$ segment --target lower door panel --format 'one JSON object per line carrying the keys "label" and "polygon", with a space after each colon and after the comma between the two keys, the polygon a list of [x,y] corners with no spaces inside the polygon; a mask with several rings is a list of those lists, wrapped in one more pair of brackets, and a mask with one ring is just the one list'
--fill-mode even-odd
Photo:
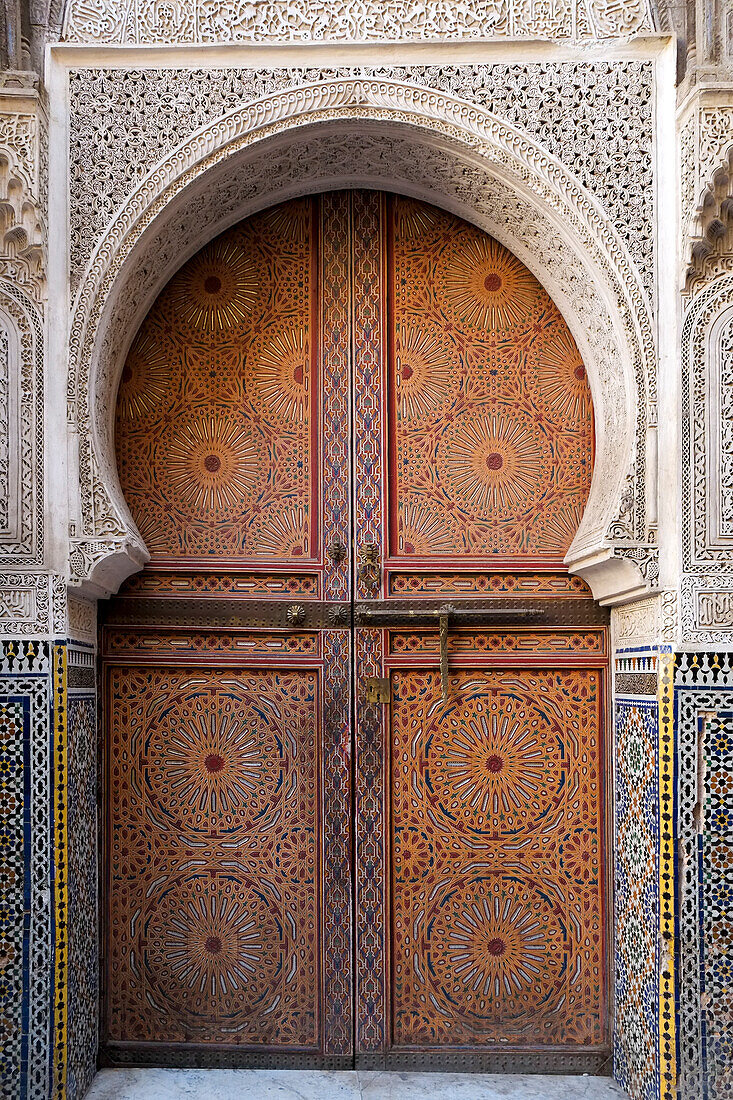
{"label": "lower door panel", "polygon": [[[333,678],[327,689],[329,720],[324,724],[321,660],[285,667],[244,667],[234,662],[123,660],[106,662],[106,946],[104,964],[105,1062],[136,1064],[351,1064],[351,1039],[348,717],[333,700]],[[186,649],[186,637],[130,636],[132,647]],[[333,773],[327,779],[330,807],[324,815],[324,735]],[[346,649],[344,676],[348,677],[348,634],[331,638]],[[220,637],[207,641],[221,652],[236,647]],[[331,863],[324,873],[325,834],[330,834]],[[312,635],[307,645],[317,658],[321,639]],[[124,649],[124,632],[117,632],[116,642]]]}
{"label": "lower door panel", "polygon": [[[607,950],[603,731],[606,705],[603,668],[563,662],[503,664],[480,657],[487,639],[453,636],[447,697],[443,699],[440,670],[419,655],[438,648],[437,636],[391,634],[384,644],[391,702],[385,710],[385,891],[388,895],[384,940],[385,1021],[382,1049],[357,1050],[359,1065],[423,1066],[556,1072],[604,1072],[608,1063]],[[556,639],[568,651],[584,647],[583,636],[569,633]],[[603,655],[603,631],[585,634],[587,647]],[[365,1013],[359,998],[356,1019]]]}

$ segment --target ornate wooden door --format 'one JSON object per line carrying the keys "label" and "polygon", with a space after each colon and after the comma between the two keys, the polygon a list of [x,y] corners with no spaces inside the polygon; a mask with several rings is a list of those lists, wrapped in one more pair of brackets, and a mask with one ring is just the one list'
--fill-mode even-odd
{"label": "ornate wooden door", "polygon": [[568,576],[562,560],[583,512],[592,470],[592,410],[584,367],[554,303],[522,264],[495,241],[457,218],[415,201],[371,192],[339,192],[289,203],[249,219],[208,246],[171,280],[136,337],[123,374],[117,408],[117,451],[122,487],[153,558],[110,605],[103,637],[106,726],[104,1049],[108,1060],[215,1064],[434,1065],[596,1071],[608,1056],[604,827],[605,621],[582,582]]}

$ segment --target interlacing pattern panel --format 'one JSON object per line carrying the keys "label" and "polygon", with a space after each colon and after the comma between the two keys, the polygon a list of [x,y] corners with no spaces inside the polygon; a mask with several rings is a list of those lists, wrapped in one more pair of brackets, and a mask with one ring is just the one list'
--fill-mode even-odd
{"label": "interlacing pattern panel", "polygon": [[617,1078],[632,1096],[650,1100],[660,1095],[658,998],[659,940],[659,906],[654,886],[659,873],[659,839],[660,835],[658,773],[658,706],[655,687],[654,698],[616,698],[616,874],[615,907],[616,947],[615,960],[616,1005],[615,1065]]}
{"label": "interlacing pattern panel", "polygon": [[476,1045],[511,1043],[599,1045],[605,1041],[605,935],[603,921],[601,674],[595,669],[537,670],[464,670],[451,673],[449,699],[442,701],[439,672],[413,669],[392,673],[392,901],[394,1042],[398,1047]]}
{"label": "interlacing pattern panel", "polygon": [[392,201],[389,223],[392,361],[390,415],[391,463],[391,553],[401,558],[461,554],[561,562],[578,527],[589,492],[593,457],[593,422],[591,398],[585,368],[568,327],[550,297],[524,265],[494,239],[450,214],[403,197]]}
{"label": "interlacing pattern panel", "polygon": [[226,560],[229,565],[244,557],[298,562],[317,556],[316,471],[313,449],[318,390],[315,374],[314,286],[313,200],[297,200],[247,220],[204,248],[172,278],[139,330],[124,367],[117,403],[116,444],[121,485],[132,514],[155,562],[170,559]]}
{"label": "interlacing pattern panel", "polygon": [[109,827],[107,841],[107,919],[110,931],[106,960],[106,1032],[111,1041],[211,1042],[310,1049],[318,1045],[320,839],[319,835],[318,686],[316,673],[112,665],[107,675]]}
{"label": "interlacing pattern panel", "polygon": [[321,376],[323,381],[324,489],[324,546],[329,549],[324,580],[324,598],[334,600],[350,600],[351,496],[349,478],[349,435],[351,368],[351,263],[350,217],[351,195],[347,192],[334,192],[321,197],[321,234],[320,243],[321,265]]}
{"label": "interlacing pattern panel", "polygon": [[324,768],[324,897],[327,913],[324,923],[324,1048],[329,1055],[351,1054],[353,1039],[352,904],[351,873],[353,858],[351,835],[352,755],[351,751],[352,719],[350,700],[351,672],[351,638],[348,631],[325,631],[324,642],[324,755],[327,762]]}

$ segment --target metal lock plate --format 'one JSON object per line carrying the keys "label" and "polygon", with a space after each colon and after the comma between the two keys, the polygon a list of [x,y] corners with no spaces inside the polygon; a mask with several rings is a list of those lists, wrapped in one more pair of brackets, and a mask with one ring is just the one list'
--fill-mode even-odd
{"label": "metal lock plate", "polygon": [[366,699],[367,703],[379,703],[381,704],[390,702],[390,681],[388,677],[366,677]]}

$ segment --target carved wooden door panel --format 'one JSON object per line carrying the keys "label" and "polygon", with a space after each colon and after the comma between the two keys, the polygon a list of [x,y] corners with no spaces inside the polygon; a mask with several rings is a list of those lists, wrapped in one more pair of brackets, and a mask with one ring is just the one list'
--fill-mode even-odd
{"label": "carved wooden door panel", "polygon": [[122,489],[153,558],[110,605],[103,634],[106,719],[105,925],[103,1055],[110,1063],[352,1065],[353,1043],[351,841],[351,678],[348,449],[349,403],[348,234],[343,197],[295,200],[237,225],[187,263],[162,292],[132,345],[121,380],[117,409],[117,454]]}
{"label": "carved wooden door panel", "polygon": [[514,255],[472,226],[420,202],[371,194],[354,196],[355,542],[360,563],[356,581],[356,1055],[358,1064],[598,1071],[608,1060],[603,776],[606,642],[605,623],[583,582],[569,577],[562,563],[588,497],[593,458],[592,409],[585,369],[568,329],[549,296]]}
{"label": "carved wooden door panel", "polygon": [[607,1057],[604,815],[605,621],[582,581],[568,577],[562,560],[583,511],[592,472],[592,408],[582,360],[556,307],[528,270],[498,243],[458,219],[412,200],[356,190],[289,202],[235,226],[186,264],[163,291],[133,342],[121,380],[117,411],[117,454],[122,487],[152,560],[110,604],[103,633],[105,708],[104,1056],[111,1062],[349,1065],[418,1064],[594,1070]]}

